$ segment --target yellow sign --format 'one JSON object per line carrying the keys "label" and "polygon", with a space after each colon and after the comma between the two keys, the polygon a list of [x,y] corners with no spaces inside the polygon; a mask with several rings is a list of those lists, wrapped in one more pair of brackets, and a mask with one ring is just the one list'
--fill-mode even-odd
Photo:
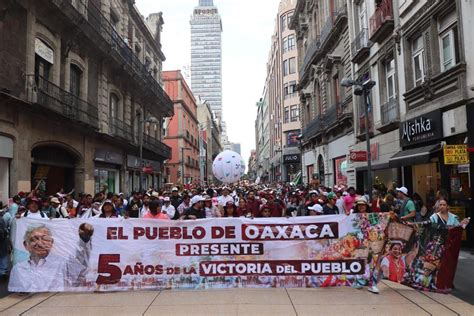
{"label": "yellow sign", "polygon": [[445,165],[449,165],[468,164],[469,162],[469,156],[467,150],[467,145],[445,145],[443,149],[444,151],[444,161]]}

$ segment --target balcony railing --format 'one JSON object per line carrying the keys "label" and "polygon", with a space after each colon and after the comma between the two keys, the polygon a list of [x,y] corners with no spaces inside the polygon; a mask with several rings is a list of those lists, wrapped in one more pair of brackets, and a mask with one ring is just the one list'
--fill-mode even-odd
{"label": "balcony railing", "polygon": [[32,103],[37,104],[69,119],[86,124],[98,130],[98,111],[97,107],[92,105],[44,78],[38,75],[27,75],[28,99]]}
{"label": "balcony railing", "polygon": [[393,30],[394,22],[392,0],[382,0],[380,4],[376,8],[375,12],[370,19],[370,37],[372,41],[378,42],[382,41],[389,31]]}
{"label": "balcony railing", "polygon": [[311,64],[312,60],[316,54],[320,47],[320,37],[316,35],[316,38],[312,39],[308,46],[304,56],[304,59],[302,64],[300,68],[300,72],[299,76],[301,79],[304,75],[304,73],[308,66],[309,65]]}
{"label": "balcony railing", "polygon": [[321,30],[320,37],[321,44],[322,43],[324,43],[328,37],[331,31],[335,20],[335,16],[337,15],[337,12],[331,12],[331,14],[326,20]]}
{"label": "balcony railing", "polygon": [[396,123],[400,121],[400,116],[398,104],[398,100],[395,98],[393,98],[381,106],[381,117],[382,125],[388,125],[394,123]]}
{"label": "balcony railing", "polygon": [[165,109],[165,115],[172,116],[174,109],[173,103],[161,86],[150,73],[151,70],[146,67],[119,34],[118,34],[113,25],[110,21],[95,4],[90,1],[87,1],[87,5],[83,0],[70,0],[73,7],[87,20],[90,25],[105,41],[114,52],[119,56],[124,67],[130,68],[146,86],[146,91],[151,91],[153,95]]}
{"label": "balcony railing", "polygon": [[166,159],[170,159],[171,157],[171,148],[162,142],[157,139],[145,134],[143,138],[143,146],[158,154],[164,158]]}
{"label": "balcony railing", "polygon": [[364,57],[368,56],[370,49],[370,44],[368,30],[367,28],[363,28],[356,36],[351,45],[352,58],[353,62],[357,63],[362,60],[363,60]]}
{"label": "balcony railing", "polygon": [[324,117],[327,125],[329,127],[337,123],[339,123],[346,113],[345,108],[345,104],[341,102],[337,102],[337,103],[327,109]]}
{"label": "balcony railing", "polygon": [[309,140],[316,135],[324,131],[325,129],[325,123],[322,115],[319,115],[307,124],[307,125],[304,129],[303,134],[304,140],[308,141]]}
{"label": "balcony railing", "polygon": [[121,138],[128,141],[128,142],[132,142],[133,141],[133,137],[132,126],[128,124],[117,118],[111,118],[109,121],[109,133],[114,136],[117,137]]}

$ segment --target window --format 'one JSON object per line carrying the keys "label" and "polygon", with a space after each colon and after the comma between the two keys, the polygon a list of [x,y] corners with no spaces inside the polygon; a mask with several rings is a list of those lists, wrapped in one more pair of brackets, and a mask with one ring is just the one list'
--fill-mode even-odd
{"label": "window", "polygon": [[288,47],[288,39],[286,36],[284,39],[283,37],[282,47],[283,53],[287,52],[289,50]]}
{"label": "window", "polygon": [[287,15],[287,25],[289,26],[291,23],[292,18],[293,14],[293,12],[289,13]]}
{"label": "window", "polygon": [[294,50],[296,46],[295,43],[295,37],[294,35],[290,35],[289,37],[288,35],[288,39],[287,43],[288,47],[288,51]]}
{"label": "window", "polygon": [[113,120],[117,118],[118,114],[119,98],[115,93],[111,93],[110,95],[109,106],[109,115],[111,120]]}
{"label": "window", "polygon": [[365,1],[363,0],[362,2],[361,0],[358,6],[359,22],[359,31],[361,31],[368,28],[367,27],[368,23],[367,22],[367,7]]}
{"label": "window", "polygon": [[284,60],[283,63],[283,75],[285,76],[289,74],[289,60]]}
{"label": "window", "polygon": [[337,73],[333,78],[333,92],[334,102],[335,104],[340,102],[340,89],[339,76]]}
{"label": "window", "polygon": [[54,52],[52,48],[41,40],[37,38],[35,40],[35,77],[38,82],[38,77],[41,77],[47,80],[50,80],[50,75],[54,60]]}
{"label": "window", "polygon": [[424,80],[425,73],[424,66],[424,53],[423,36],[419,36],[419,37],[415,39],[412,43],[413,68],[414,74],[414,78],[415,86],[417,86],[421,84]]}
{"label": "window", "polygon": [[80,95],[80,89],[82,73],[81,69],[77,66],[73,64],[71,64],[70,69],[70,85],[69,89],[70,93],[74,95],[79,97]]}
{"label": "window", "polygon": [[282,32],[286,30],[287,24],[287,17],[286,15],[282,15],[281,18],[281,30]]}
{"label": "window", "polygon": [[289,107],[285,107],[284,110],[284,123],[288,123],[289,122],[289,118],[290,112]]}
{"label": "window", "polygon": [[393,58],[392,58],[385,63],[386,82],[387,94],[387,101],[395,100],[396,96],[395,83],[395,62]]}
{"label": "window", "polygon": [[439,22],[439,36],[441,71],[444,71],[449,69],[455,65],[457,61],[456,55],[457,41],[457,29],[456,22],[457,18],[456,11],[452,11],[452,12],[444,16]]}
{"label": "window", "polygon": [[293,122],[298,121],[299,117],[299,110],[298,105],[292,105],[290,109],[290,120]]}
{"label": "window", "polygon": [[289,74],[293,74],[296,73],[296,58],[290,58],[289,61]]}
{"label": "window", "polygon": [[292,81],[288,83],[285,83],[284,86],[284,99],[295,97],[296,91],[296,81]]}

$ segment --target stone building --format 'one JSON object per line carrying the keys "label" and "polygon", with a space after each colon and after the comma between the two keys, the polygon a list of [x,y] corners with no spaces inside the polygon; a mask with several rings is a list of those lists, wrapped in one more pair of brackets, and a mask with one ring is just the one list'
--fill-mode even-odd
{"label": "stone building", "polygon": [[352,88],[341,88],[341,80],[346,77],[351,77],[352,71],[347,4],[345,0],[315,0],[313,1],[298,1],[290,26],[296,31],[298,51],[299,83],[300,106],[303,127],[301,137],[303,180],[306,184],[314,182],[328,186],[344,184],[354,182],[353,175],[345,173],[343,169],[348,151],[348,146],[354,143]]}
{"label": "stone building", "polygon": [[162,77],[164,81],[166,91],[174,103],[174,116],[167,120],[164,138],[164,142],[172,148],[172,155],[165,165],[167,183],[191,183],[200,179],[199,161],[199,155],[200,151],[199,142],[199,131],[196,100],[184,78],[178,69],[173,71],[164,71]]}
{"label": "stone building", "polygon": [[[159,187],[162,182],[161,170],[162,162],[171,157],[171,149],[162,142],[162,121],[173,114],[173,104],[161,86],[162,63],[165,58],[161,50],[160,34],[163,23],[161,13],[152,15],[145,22],[131,0],[65,0],[59,1],[40,0],[36,1],[1,1],[0,6],[0,34],[2,41],[0,49],[0,138],[2,145],[0,156],[7,154],[9,179],[8,189],[3,189],[3,198],[19,191],[30,191],[39,180],[44,180],[43,189],[50,195],[60,189],[91,193],[106,190],[112,192],[128,192],[152,186]],[[144,159],[140,167],[141,146]],[[140,176],[144,170],[142,181],[140,186]]]}

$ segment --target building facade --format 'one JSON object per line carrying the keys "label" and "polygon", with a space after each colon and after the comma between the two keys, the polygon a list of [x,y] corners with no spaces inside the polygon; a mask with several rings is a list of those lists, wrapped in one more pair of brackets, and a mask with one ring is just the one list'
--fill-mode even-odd
{"label": "building facade", "polygon": [[[301,155],[299,147],[299,136],[301,132],[300,112],[299,100],[296,88],[298,83],[296,38],[295,32],[289,28],[296,2],[292,0],[286,0],[279,3],[267,64],[267,71],[263,99],[258,103],[259,111],[256,123],[256,133],[268,133],[256,137],[263,141],[268,137],[268,167],[264,167],[266,159],[262,159],[262,167],[265,171],[260,172],[260,176],[268,173],[268,180],[290,182],[294,180],[301,169]],[[260,155],[267,156],[258,148],[267,150],[266,146],[258,145],[259,139],[257,139],[257,162],[261,159]],[[264,129],[262,124],[266,118],[265,113],[259,110],[268,111],[268,123]]]}
{"label": "building facade", "polygon": [[[161,51],[160,34],[163,22],[161,14],[153,14],[145,22],[131,1],[88,1],[86,6],[82,1],[45,1],[24,2],[8,1],[3,9],[1,35],[4,41],[0,49],[3,65],[0,69],[0,127],[1,157],[8,159],[0,164],[0,168],[7,170],[9,180],[8,189],[1,188],[4,197],[20,191],[30,191],[41,180],[41,188],[49,195],[60,190],[93,193],[98,191],[125,192],[150,187],[160,187],[162,183],[162,162],[171,156],[171,149],[162,142],[162,120],[173,114],[173,104],[161,86],[161,68],[165,57]],[[140,166],[140,147],[144,156]]]}
{"label": "building facade", "polygon": [[343,78],[352,76],[352,66],[350,57],[350,44],[347,1],[341,0],[317,1],[298,1],[296,7],[290,27],[296,31],[298,54],[300,108],[302,119],[301,147],[303,154],[302,160],[303,182],[308,183],[315,183],[327,186],[355,184],[355,176],[344,169],[347,164],[348,149],[354,142],[352,88],[341,88],[340,82]]}
{"label": "building facade", "polygon": [[169,119],[165,132],[164,139],[165,144],[172,148],[172,154],[171,159],[167,160],[165,167],[168,183],[176,183],[185,184],[192,183],[200,180],[200,167],[199,163],[200,151],[199,128],[197,113],[197,104],[193,94],[187,84],[179,69],[172,71],[163,71],[162,76],[166,92],[174,102],[174,116]]}
{"label": "building facade", "polygon": [[209,103],[212,111],[216,114],[217,118],[222,119],[222,42],[221,38],[222,30],[222,21],[217,9],[212,0],[199,0],[199,6],[195,7],[190,23],[191,27],[191,87],[194,95]]}
{"label": "building facade", "polygon": [[[468,154],[466,148],[473,147],[474,133],[470,127],[474,121],[472,108],[474,77],[472,72],[473,44],[467,32],[472,28],[471,16],[474,12],[474,6],[471,2],[434,0],[416,1],[369,0],[349,1],[298,1],[291,27],[297,31],[297,48],[303,52],[298,64],[301,72],[299,89],[303,120],[303,166],[307,178],[325,179],[325,184],[336,184],[341,177],[360,191],[369,190],[367,178],[371,175],[375,188],[386,190],[405,185],[411,194],[418,193],[428,207],[434,203],[436,191],[446,189],[450,195],[450,204],[462,210],[468,198],[472,196],[472,153]],[[351,78],[365,82],[372,79],[377,84],[371,89],[367,103],[355,94],[356,89],[340,87],[340,78]],[[367,153],[366,135],[369,135],[373,169],[368,173],[366,159],[358,159],[358,153]],[[335,132],[329,132],[335,117]],[[336,103],[335,112],[327,105]],[[366,106],[369,124],[366,129]]]}
{"label": "building facade", "polygon": [[[256,179],[261,182],[265,183],[270,181],[270,156],[269,145],[270,139],[269,124],[270,118],[268,106],[268,95],[266,87],[263,93],[263,97],[256,103],[257,109],[257,117],[255,123],[256,147]],[[265,87],[268,85],[266,83]],[[268,76],[267,81],[268,83]]]}

